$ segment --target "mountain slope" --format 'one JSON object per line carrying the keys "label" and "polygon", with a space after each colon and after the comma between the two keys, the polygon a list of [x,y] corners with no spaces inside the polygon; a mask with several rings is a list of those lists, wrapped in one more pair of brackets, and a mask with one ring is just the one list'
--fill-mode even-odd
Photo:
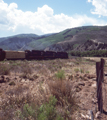
{"label": "mountain slope", "polygon": [[98,50],[107,50],[107,43],[99,42],[95,40],[88,40],[88,41],[80,45],[73,50],[76,51],[85,51]]}
{"label": "mountain slope", "polygon": [[89,27],[84,29],[83,31],[83,29],[79,31],[74,35],[72,36],[74,37],[69,38],[66,40],[62,42],[59,42],[50,46],[45,49],[45,50],[49,50],[62,51],[69,51],[74,49],[78,46],[85,43],[87,40],[95,39],[98,43],[99,42],[107,43],[107,28],[106,26],[102,27],[92,26],[94,27]]}
{"label": "mountain slope", "polygon": [[48,34],[40,36],[33,34],[22,34],[10,37],[2,38],[0,38],[0,48],[3,48],[5,50],[24,50],[28,49],[30,50],[34,49],[41,50],[46,50],[63,51],[69,51],[74,49],[78,46],[85,43],[88,40],[94,39],[95,40],[98,42],[102,42],[107,43],[107,26],[82,26],[84,27],[80,27],[69,29],[67,29],[61,32],[53,34]]}

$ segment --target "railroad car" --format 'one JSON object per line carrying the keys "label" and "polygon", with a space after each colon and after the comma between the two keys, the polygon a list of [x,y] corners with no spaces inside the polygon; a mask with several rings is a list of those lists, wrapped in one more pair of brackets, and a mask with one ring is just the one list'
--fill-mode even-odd
{"label": "railroad car", "polygon": [[0,61],[5,60],[3,59],[12,60],[22,60],[25,59],[30,60],[34,59],[32,60],[36,59],[40,60],[45,59],[57,59],[55,58],[67,59],[68,58],[68,54],[65,52],[57,52],[49,51],[35,50],[29,51],[31,50],[19,51],[6,51],[8,50],[2,51],[4,50],[0,49]]}
{"label": "railroad car", "polygon": [[57,52],[56,58],[67,59],[68,58],[68,54],[65,52]]}
{"label": "railroad car", "polygon": [[6,51],[8,50],[4,51],[5,53],[5,59],[10,60],[22,60],[26,58],[25,53],[25,51]]}
{"label": "railroad car", "polygon": [[30,50],[26,51],[25,50],[26,58],[27,60],[36,59],[44,59],[44,51],[39,50],[35,50],[29,51]]}
{"label": "railroad car", "polygon": [[5,53],[1,48],[0,50],[0,61],[3,61],[5,58]]}
{"label": "railroad car", "polygon": [[44,56],[45,59],[55,59],[57,55],[57,53],[52,51],[45,51]]}

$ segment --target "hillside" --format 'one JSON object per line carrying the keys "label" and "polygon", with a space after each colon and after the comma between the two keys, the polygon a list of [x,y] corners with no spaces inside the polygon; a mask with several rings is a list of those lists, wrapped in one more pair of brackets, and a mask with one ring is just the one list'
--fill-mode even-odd
{"label": "hillside", "polygon": [[67,29],[61,32],[53,34],[48,34],[40,36],[39,35],[31,34],[22,34],[14,36],[2,38],[0,38],[0,48],[3,48],[5,50],[24,50],[28,49],[31,50],[33,49],[42,50],[46,49],[45,50],[64,51],[70,51],[74,49],[78,46],[85,43],[88,40],[92,39],[97,41],[98,42],[102,42],[107,43],[107,26],[82,26],[84,27],[80,27],[69,29]]}
{"label": "hillside", "polygon": [[98,50],[107,50],[107,43],[101,42],[96,41],[98,40],[88,40],[88,41],[78,46],[73,50],[76,51],[85,51]]}
{"label": "hillside", "polygon": [[59,42],[50,46],[46,48],[46,50],[50,50],[63,51],[69,51],[73,50],[78,46],[83,44],[89,40],[94,39],[92,40],[96,40],[96,42],[98,42],[107,43],[107,28],[106,26],[104,27],[84,27],[86,28],[82,27],[82,31],[81,28],[77,28],[81,31],[77,31],[75,35],[72,36],[74,37],[69,38],[66,40],[62,42]]}

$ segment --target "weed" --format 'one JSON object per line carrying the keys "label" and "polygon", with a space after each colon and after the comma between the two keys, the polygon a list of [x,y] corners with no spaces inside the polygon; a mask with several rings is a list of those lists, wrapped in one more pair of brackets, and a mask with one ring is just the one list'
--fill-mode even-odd
{"label": "weed", "polygon": [[59,70],[61,71],[58,71],[55,75],[57,78],[61,80],[65,78],[65,74],[63,70]]}
{"label": "weed", "polygon": [[30,116],[34,116],[35,115],[35,111],[29,104],[25,104],[23,107],[22,111],[23,117],[28,118]]}
{"label": "weed", "polygon": [[52,95],[56,97],[57,99],[57,105],[62,107],[62,109],[65,109],[64,114],[63,112],[64,116],[63,115],[64,119],[69,118],[69,116],[70,115],[66,114],[68,110],[70,113],[71,114],[75,111],[76,107],[75,108],[76,104],[75,97],[74,98],[73,94],[71,90],[72,86],[71,87],[70,81],[59,80],[57,81],[50,81],[48,84]]}
{"label": "weed", "polygon": [[81,71],[79,72],[84,73],[84,70],[82,69],[79,70]]}
{"label": "weed", "polygon": [[78,70],[80,69],[76,68],[73,70],[77,73],[80,71]]}
{"label": "weed", "polygon": [[38,120],[43,120],[48,119],[46,120],[51,120],[55,119],[56,115],[56,111],[55,107],[57,100],[54,96],[51,96],[49,102],[50,103],[46,103],[42,105],[41,105],[39,109]]}
{"label": "weed", "polygon": [[89,71],[86,71],[86,73],[89,73]]}
{"label": "weed", "polygon": [[78,65],[80,64],[78,61],[74,62]]}
{"label": "weed", "polygon": [[0,75],[9,75],[10,73],[10,65],[9,64],[5,64],[4,62],[4,64],[0,63]]}
{"label": "weed", "polygon": [[53,96],[51,96],[48,103],[46,103],[42,104],[39,108],[39,106],[35,107],[31,105],[27,104],[24,105],[21,111],[17,111],[16,114],[20,119],[26,119],[33,118],[39,120],[55,120],[53,119],[58,120],[63,120],[63,118],[59,115],[57,114],[55,106],[57,102],[57,99]]}
{"label": "weed", "polygon": [[14,81],[13,81],[9,83],[10,87],[12,85],[16,85]]}

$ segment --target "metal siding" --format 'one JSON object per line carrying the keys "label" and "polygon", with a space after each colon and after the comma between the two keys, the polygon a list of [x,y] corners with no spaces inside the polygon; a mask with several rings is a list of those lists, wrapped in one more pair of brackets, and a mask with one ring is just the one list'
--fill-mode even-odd
{"label": "metal siding", "polygon": [[25,57],[25,52],[23,51],[5,51],[6,53],[6,59],[24,59]]}

